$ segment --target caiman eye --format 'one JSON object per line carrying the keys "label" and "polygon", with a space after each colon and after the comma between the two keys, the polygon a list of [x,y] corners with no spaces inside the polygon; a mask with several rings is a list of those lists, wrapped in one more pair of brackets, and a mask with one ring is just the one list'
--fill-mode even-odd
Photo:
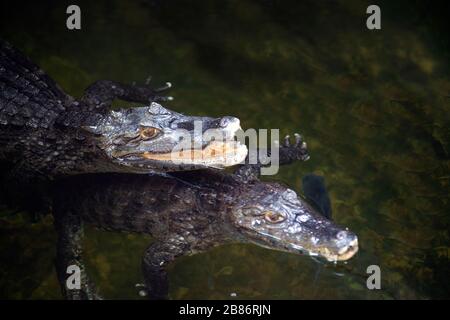
{"label": "caiman eye", "polygon": [[144,127],[140,129],[140,135],[142,139],[146,140],[154,138],[161,132],[161,130],[153,127]]}
{"label": "caiman eye", "polygon": [[267,221],[271,223],[279,223],[285,220],[285,216],[280,213],[272,211],[267,211],[264,213],[264,217],[266,220]]}
{"label": "caiman eye", "polygon": [[246,207],[242,209],[242,213],[247,216],[258,216],[263,214],[264,213],[263,210],[257,207]]}

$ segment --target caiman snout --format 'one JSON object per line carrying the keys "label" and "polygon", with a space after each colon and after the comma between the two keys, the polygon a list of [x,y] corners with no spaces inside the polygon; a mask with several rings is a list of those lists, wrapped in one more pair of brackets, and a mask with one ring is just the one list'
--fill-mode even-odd
{"label": "caiman snout", "polygon": [[[276,183],[253,186],[241,193],[242,200],[233,210],[233,220],[235,225],[250,241],[263,247],[300,254],[308,254],[312,256],[320,256],[330,261],[344,261],[350,259],[358,250],[358,239],[356,235],[346,228],[340,227],[320,214],[293,191],[282,185]],[[265,197],[258,197],[262,193]],[[257,194],[253,191],[258,188]]]}
{"label": "caiman snout", "polygon": [[348,244],[341,248],[338,253],[337,259],[338,261],[342,261],[350,259],[358,250],[358,240],[355,234],[353,237],[349,239]]}
{"label": "caiman snout", "polygon": [[240,121],[238,118],[230,116],[226,116],[221,118],[220,123],[219,123],[222,128],[226,128],[229,126],[234,126],[232,125],[239,126],[240,126]]}
{"label": "caiman snout", "polygon": [[235,135],[237,131],[241,129],[240,122],[238,118],[230,116],[226,116],[221,118],[220,122],[220,126],[224,132],[225,134],[225,138],[228,139],[232,139]]}
{"label": "caiman snout", "polygon": [[339,261],[344,261],[350,259],[358,250],[358,240],[357,236],[353,232],[346,230],[342,230],[337,233],[335,237],[337,252],[330,251],[326,257],[330,260]]}

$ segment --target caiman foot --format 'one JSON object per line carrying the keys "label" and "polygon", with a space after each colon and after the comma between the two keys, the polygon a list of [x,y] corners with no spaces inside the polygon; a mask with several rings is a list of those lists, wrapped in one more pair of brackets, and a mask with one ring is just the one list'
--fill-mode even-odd
{"label": "caiman foot", "polygon": [[152,78],[148,78],[145,85],[127,84],[106,80],[101,80],[94,83],[86,89],[81,101],[92,110],[96,110],[100,112],[109,110],[114,99],[118,99],[133,102],[148,104],[152,102],[165,101],[172,101],[174,97],[161,95],[160,92],[167,90],[172,86],[170,82],[167,82],[164,86],[153,89],[148,86],[149,80]]}
{"label": "caiman foot", "polygon": [[146,297],[153,300],[165,300],[169,298],[169,282],[166,267],[178,257],[188,254],[190,252],[188,243],[186,243],[184,238],[178,235],[169,235],[166,239],[152,243],[145,252],[142,261],[142,265],[145,287]]}
{"label": "caiman foot", "polygon": [[[305,161],[309,159],[309,155],[307,149],[307,145],[300,134],[294,133],[295,141],[292,145],[291,140],[289,135],[286,135],[281,146],[277,140],[276,145],[278,149],[279,155],[279,164],[282,165],[289,164],[295,161]],[[235,172],[236,176],[238,176],[243,182],[247,182],[258,179],[261,174],[261,168],[268,163],[258,159],[258,163],[254,164],[249,164],[249,157],[247,157],[245,165],[241,165]],[[270,157],[272,157],[274,150],[269,150]]]}
{"label": "caiman foot", "polygon": [[[151,74],[146,80],[145,83],[145,87],[153,91],[153,95],[149,101],[152,102],[157,102],[161,101],[161,102],[174,100],[175,99],[171,96],[167,96],[159,95],[158,94],[156,94],[161,92],[166,91],[172,87],[172,83],[170,82],[166,82],[163,86],[156,88],[151,89],[150,85],[152,78]],[[136,86],[135,82],[134,84],[133,82],[133,86]]]}
{"label": "caiman foot", "polygon": [[279,157],[280,161],[280,164],[287,164],[297,160],[303,161],[307,161],[310,157],[308,153],[307,146],[306,142],[304,142],[302,136],[296,132],[294,135],[295,141],[292,145],[290,135],[286,135],[282,147],[281,145],[279,150],[280,154]]}
{"label": "caiman foot", "polygon": [[136,285],[135,283],[135,287],[138,291],[138,295],[141,297],[147,297],[149,295],[149,291],[145,284],[141,283],[137,283]]}

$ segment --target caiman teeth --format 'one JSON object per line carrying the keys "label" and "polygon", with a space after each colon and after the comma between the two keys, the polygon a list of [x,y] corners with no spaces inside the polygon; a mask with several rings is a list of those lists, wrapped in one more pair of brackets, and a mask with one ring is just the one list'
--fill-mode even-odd
{"label": "caiman teeth", "polygon": [[181,163],[222,167],[234,165],[243,161],[247,155],[247,147],[239,142],[227,140],[223,142],[217,141],[213,141],[202,149],[198,149],[182,150],[174,152],[155,154],[149,152],[145,152],[141,155],[146,159],[165,161],[171,161],[177,163]]}
{"label": "caiman teeth", "polygon": [[350,244],[340,249],[338,252],[337,260],[340,261],[344,261],[350,259],[358,250],[358,240],[356,239],[354,239]]}

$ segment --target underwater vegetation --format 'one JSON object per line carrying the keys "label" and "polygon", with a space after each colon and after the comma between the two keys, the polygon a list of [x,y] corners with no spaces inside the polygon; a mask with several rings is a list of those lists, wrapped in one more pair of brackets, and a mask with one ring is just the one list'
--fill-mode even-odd
{"label": "underwater vegetation", "polygon": [[[180,1],[79,1],[83,16],[81,31],[66,31],[64,3],[27,3],[20,12],[10,9],[21,4],[5,1],[0,6],[0,35],[26,53],[70,94],[79,96],[88,84],[101,78],[127,82],[143,82],[151,74],[155,83],[172,82],[175,100],[167,103],[170,108],[183,113],[216,116],[229,114],[239,117],[243,128],[281,128],[281,135],[299,131],[305,137],[311,157],[309,161],[282,168],[277,176],[264,178],[282,180],[297,191],[302,192],[302,177],[309,173],[323,176],[329,193],[334,220],[359,234],[360,252],[346,264],[326,264],[304,257],[266,250],[250,245],[232,245],[219,247],[205,254],[181,259],[170,270],[170,291],[173,299],[213,299],[241,298],[268,299],[379,299],[450,298],[450,93],[448,35],[432,15],[444,10],[440,1],[432,7],[420,2],[379,2],[382,12],[382,30],[372,32],[365,28],[367,1],[202,1],[191,3]],[[53,264],[55,240],[51,215],[33,222],[26,213],[3,207],[0,211],[0,299],[61,299]],[[91,274],[106,298],[139,298],[134,284],[141,282],[140,257],[151,238],[138,235],[108,233],[87,228],[85,248]],[[366,289],[366,267],[372,264],[380,265],[382,274],[382,290]]]}

